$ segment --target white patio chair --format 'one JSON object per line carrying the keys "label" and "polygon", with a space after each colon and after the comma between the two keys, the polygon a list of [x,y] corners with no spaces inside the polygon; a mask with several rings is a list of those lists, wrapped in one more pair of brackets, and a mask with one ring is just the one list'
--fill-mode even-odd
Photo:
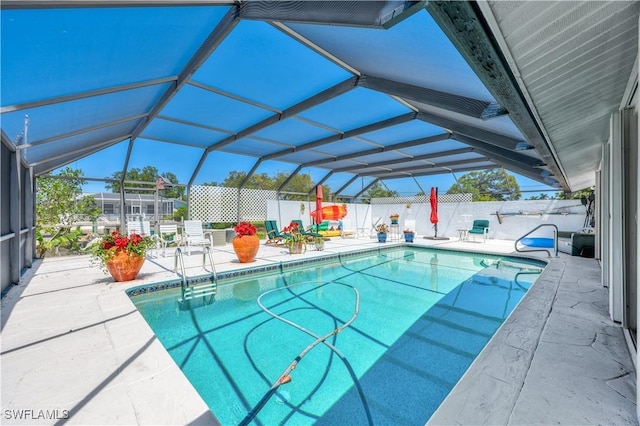
{"label": "white patio chair", "polygon": [[160,246],[163,250],[163,256],[167,255],[166,254],[166,248],[171,244],[175,243],[178,247],[181,245],[182,239],[178,232],[177,225],[165,224],[159,226],[159,234],[155,235],[156,243],[159,250]]}
{"label": "white patio chair", "polygon": [[190,255],[191,246],[212,246],[212,241],[208,238],[205,237],[203,228],[201,220],[184,220],[184,231],[183,242],[185,243],[187,250],[187,254]]}
{"label": "white patio chair", "polygon": [[356,230],[353,224],[353,221],[349,218],[342,218],[341,238],[355,238],[356,234]]}
{"label": "white patio chair", "polygon": [[131,219],[127,221],[127,235],[136,234],[150,236],[151,234],[151,230],[150,221],[146,221],[139,219]]}

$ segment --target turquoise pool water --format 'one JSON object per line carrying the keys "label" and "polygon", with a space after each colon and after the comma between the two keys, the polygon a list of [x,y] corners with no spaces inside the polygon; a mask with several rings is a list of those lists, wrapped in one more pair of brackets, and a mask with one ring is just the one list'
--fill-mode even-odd
{"label": "turquoise pool water", "polygon": [[[180,309],[177,300],[180,296],[179,288],[130,297],[160,340],[223,425],[239,424],[256,408],[253,424],[350,424],[424,424],[543,270],[544,263],[516,258],[402,247],[359,258],[323,262],[281,272],[219,281],[216,300],[196,303],[189,309]],[[268,391],[288,366],[319,336],[327,335],[358,313],[350,326],[309,350],[290,373],[291,381],[278,387],[272,395]],[[299,328],[271,316],[256,303],[261,293],[260,301],[265,308]],[[260,401],[265,399],[264,407],[257,410]]]}

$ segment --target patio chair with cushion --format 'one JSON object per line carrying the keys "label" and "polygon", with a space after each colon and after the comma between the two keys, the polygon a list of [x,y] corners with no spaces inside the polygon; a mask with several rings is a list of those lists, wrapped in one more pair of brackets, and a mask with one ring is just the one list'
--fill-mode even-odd
{"label": "patio chair with cushion", "polygon": [[483,240],[486,244],[487,235],[489,231],[489,220],[474,220],[472,227],[468,232],[469,235],[473,235],[475,242],[475,235],[483,235]]}
{"label": "patio chair with cushion", "polygon": [[303,224],[302,220],[296,219],[295,219],[290,222],[297,224],[301,234],[307,237],[308,240],[312,240],[317,237],[322,237],[322,234],[310,231],[306,231]]}
{"label": "patio chair with cushion", "polygon": [[212,244],[211,240],[205,237],[203,228],[202,221],[198,220],[184,220],[184,229],[183,242],[185,243],[187,250],[187,254],[190,255],[191,246],[211,246]]}
{"label": "patio chair with cushion", "polygon": [[166,248],[170,245],[175,243],[179,247],[181,243],[181,237],[178,233],[177,225],[164,224],[159,226],[159,234],[155,236],[156,242],[158,248],[162,247],[163,251],[163,256],[165,256]]}
{"label": "patio chair with cushion", "polygon": [[286,236],[280,232],[278,228],[277,221],[273,220],[265,220],[265,227],[267,238],[264,244],[272,244],[276,245],[283,244],[286,238]]}

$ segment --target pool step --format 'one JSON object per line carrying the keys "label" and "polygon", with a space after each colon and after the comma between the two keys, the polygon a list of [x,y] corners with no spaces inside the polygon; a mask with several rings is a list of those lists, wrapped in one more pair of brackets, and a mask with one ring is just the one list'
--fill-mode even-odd
{"label": "pool step", "polygon": [[184,301],[191,300],[195,298],[202,297],[215,296],[217,292],[217,283],[208,283],[206,284],[191,286],[185,288],[182,299]]}

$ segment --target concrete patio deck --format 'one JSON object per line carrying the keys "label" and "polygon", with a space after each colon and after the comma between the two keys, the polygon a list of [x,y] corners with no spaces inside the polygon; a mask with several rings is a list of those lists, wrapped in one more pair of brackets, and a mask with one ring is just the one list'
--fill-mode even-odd
{"label": "concrete patio deck", "polygon": [[[90,264],[88,256],[70,256],[37,260],[18,286],[11,289],[1,303],[2,333],[2,424],[216,424],[216,419],[153,334],[124,291],[131,287],[175,278],[172,257],[154,257],[147,260],[137,280],[118,284]],[[620,326],[610,320],[607,313],[608,293],[600,284],[600,267],[596,260],[569,256],[561,253],[558,258],[551,258],[549,266],[431,419],[430,424],[636,424],[635,367]],[[262,245],[257,260],[248,266],[237,263],[231,245],[213,247],[218,272],[245,267],[253,267],[292,259],[282,248]],[[487,244],[452,240],[438,241],[417,238],[415,244],[436,246],[447,249],[509,254],[514,253],[512,241],[487,240]],[[372,239],[333,239],[325,244],[325,253],[356,250],[379,244]],[[195,275],[200,271],[201,255],[197,252],[186,258],[188,275]],[[301,256],[313,257],[324,253],[310,250]]]}

